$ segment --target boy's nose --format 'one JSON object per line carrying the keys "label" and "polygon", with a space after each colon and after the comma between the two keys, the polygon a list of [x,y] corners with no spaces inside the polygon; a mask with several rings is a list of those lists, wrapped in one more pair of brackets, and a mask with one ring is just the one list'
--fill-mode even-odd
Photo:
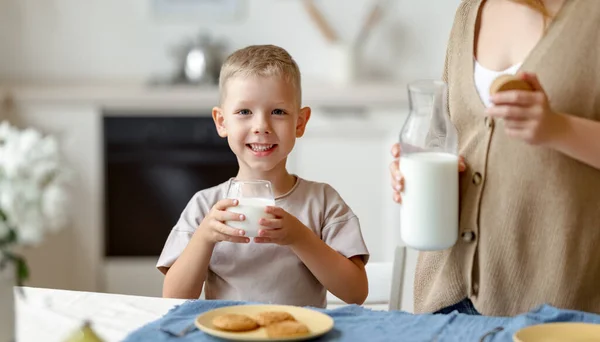
{"label": "boy's nose", "polygon": [[271,133],[271,128],[268,120],[264,118],[260,118],[260,116],[257,116],[257,117],[254,124],[253,131],[254,134],[267,134]]}
{"label": "boy's nose", "polygon": [[267,127],[258,127],[254,129],[254,134],[270,134],[271,132],[271,130]]}

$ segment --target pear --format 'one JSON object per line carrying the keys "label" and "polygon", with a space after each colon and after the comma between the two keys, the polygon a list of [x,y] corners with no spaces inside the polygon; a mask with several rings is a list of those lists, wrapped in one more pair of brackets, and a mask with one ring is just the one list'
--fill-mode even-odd
{"label": "pear", "polygon": [[93,330],[89,321],[85,321],[81,328],[80,328],[69,337],[65,342],[103,342]]}

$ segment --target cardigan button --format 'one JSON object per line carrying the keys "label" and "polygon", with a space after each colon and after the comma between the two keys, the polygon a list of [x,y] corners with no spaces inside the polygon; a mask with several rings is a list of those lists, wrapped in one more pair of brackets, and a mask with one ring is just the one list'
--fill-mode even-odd
{"label": "cardigan button", "polygon": [[484,122],[486,126],[486,127],[490,128],[490,129],[494,127],[494,120],[491,118],[487,116],[484,118]]}
{"label": "cardigan button", "polygon": [[476,282],[474,282],[472,287],[472,291],[474,295],[477,295],[479,290],[479,284]]}
{"label": "cardigan button", "polygon": [[481,173],[477,172],[473,175],[472,181],[474,185],[480,185],[482,181],[482,177]]}
{"label": "cardigan button", "polygon": [[466,242],[471,242],[475,240],[475,234],[471,231],[466,231],[461,234],[462,239]]}

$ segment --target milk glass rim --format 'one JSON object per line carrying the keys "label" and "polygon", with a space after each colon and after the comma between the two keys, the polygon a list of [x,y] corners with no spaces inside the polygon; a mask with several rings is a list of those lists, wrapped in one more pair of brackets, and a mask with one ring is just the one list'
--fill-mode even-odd
{"label": "milk glass rim", "polygon": [[251,183],[258,184],[267,184],[270,186],[272,186],[271,182],[267,180],[241,180],[233,179],[233,178],[229,181],[232,183],[242,183],[253,184]]}
{"label": "milk glass rim", "polygon": [[230,196],[230,192],[237,183],[239,187],[240,184],[251,185],[256,185],[264,189],[268,189],[269,195],[266,197],[259,196],[259,198],[275,199],[275,195],[273,191],[273,187],[271,182],[267,180],[236,180],[235,178],[231,178],[227,188],[226,195],[227,198],[235,198]]}

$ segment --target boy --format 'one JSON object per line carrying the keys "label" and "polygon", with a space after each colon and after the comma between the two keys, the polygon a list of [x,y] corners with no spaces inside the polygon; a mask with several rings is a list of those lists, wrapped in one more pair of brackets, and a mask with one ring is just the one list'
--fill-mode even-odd
{"label": "boy", "polygon": [[326,290],[348,303],[362,304],[368,293],[368,284],[365,268],[369,255],[362,236],[358,219],[334,189],[326,184],[308,181],[287,172],[286,161],[295,144],[295,140],[303,135],[311,113],[308,107],[301,108],[300,72],[296,63],[284,49],[270,45],[244,47],[230,55],[222,66],[220,78],[221,107],[214,107],[212,114],[219,136],[227,138],[230,147],[238,158],[239,171],[235,179],[244,180],[260,179],[271,181],[275,197],[276,206],[265,209],[274,219],[260,219],[261,230],[252,243],[243,232],[225,225],[225,221],[245,219],[240,215],[226,210],[238,203],[225,197],[229,181],[196,193],[186,207],[169,236],[157,264],[158,269],[165,274],[163,297],[199,298],[204,284],[206,299],[239,300],[302,306],[326,307]]}

